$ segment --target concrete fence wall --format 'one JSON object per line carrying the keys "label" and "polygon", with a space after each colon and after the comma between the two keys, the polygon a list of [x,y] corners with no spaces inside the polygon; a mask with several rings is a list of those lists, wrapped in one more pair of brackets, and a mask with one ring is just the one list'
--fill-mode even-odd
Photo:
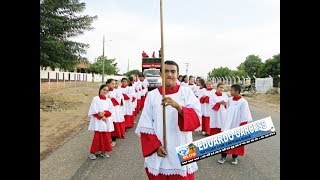
{"label": "concrete fence wall", "polygon": [[[87,83],[102,83],[102,75],[98,74],[85,73],[67,72],[62,72],[47,70],[40,70],[40,93],[43,93],[48,91],[52,89],[56,89],[63,88],[69,86],[82,85],[80,84]],[[104,77],[104,82],[111,78],[114,79],[121,80],[121,79],[126,76],[106,75]]]}
{"label": "concrete fence wall", "polygon": [[[41,81],[78,81],[97,82],[102,82],[102,75],[98,74],[85,73],[67,72],[58,72],[54,71],[40,70],[40,77]],[[121,78],[125,77],[126,76],[107,75],[105,75],[104,78],[106,80],[110,78],[121,80]]]}

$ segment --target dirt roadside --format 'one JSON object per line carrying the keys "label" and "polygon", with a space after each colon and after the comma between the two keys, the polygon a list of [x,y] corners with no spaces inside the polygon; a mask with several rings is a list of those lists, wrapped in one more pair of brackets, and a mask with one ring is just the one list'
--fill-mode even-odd
{"label": "dirt roadside", "polygon": [[[100,83],[85,83],[64,87],[66,88],[58,88],[45,91],[40,94],[40,160],[45,159],[52,152],[66,142],[87,125],[89,121],[87,114],[92,98],[98,94]],[[244,96],[248,101],[250,106],[254,106],[278,112],[280,112],[280,95],[278,94],[271,95],[263,94],[256,94],[251,97],[249,96]]]}
{"label": "dirt roadside", "polygon": [[87,125],[89,119],[87,115],[88,111],[91,101],[94,96],[98,95],[99,83],[87,83],[85,84],[81,84],[70,86],[63,88],[53,89],[40,94],[40,160],[41,160],[48,156],[54,150],[62,145],[67,141],[74,135]]}

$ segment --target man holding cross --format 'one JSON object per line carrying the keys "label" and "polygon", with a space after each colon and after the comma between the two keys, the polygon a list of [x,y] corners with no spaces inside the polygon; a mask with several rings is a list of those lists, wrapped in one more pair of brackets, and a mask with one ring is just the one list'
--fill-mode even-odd
{"label": "man holding cross", "polygon": [[[165,93],[165,97],[162,96],[162,88],[161,86],[149,92],[146,98],[144,107],[136,129],[135,133],[140,136],[142,148],[142,152],[145,159],[144,165],[148,178],[153,180],[164,179],[179,179],[190,180],[194,179],[194,173],[198,168],[196,162],[181,166],[178,156],[175,149],[179,146],[193,142],[192,131],[199,127],[202,114],[201,113],[201,106],[199,101],[190,88],[177,85],[176,81],[179,74],[179,66],[173,61],[164,61]],[[166,135],[166,139],[163,138],[164,131],[163,126],[163,103],[165,106]],[[164,141],[166,141],[166,146],[164,149]]]}

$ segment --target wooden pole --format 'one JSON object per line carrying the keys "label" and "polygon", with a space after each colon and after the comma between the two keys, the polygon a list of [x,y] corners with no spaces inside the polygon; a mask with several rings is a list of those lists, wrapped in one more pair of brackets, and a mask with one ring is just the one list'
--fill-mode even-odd
{"label": "wooden pole", "polygon": [[57,85],[56,89],[58,89],[58,84],[59,76],[59,72],[57,72],[56,75],[56,80],[57,78],[56,85]]}
{"label": "wooden pole", "polygon": [[50,89],[50,71],[48,71],[48,77],[49,87],[49,91]]}
{"label": "wooden pole", "polygon": [[40,67],[40,95],[41,93],[41,65]]}
{"label": "wooden pole", "polygon": [[[162,0],[160,0],[160,15],[161,33],[161,68],[162,86],[162,98],[166,97],[165,96],[165,75],[164,58],[164,48],[163,31],[163,17],[162,4]],[[163,146],[166,151],[166,118],[165,107],[165,103],[163,106]]]}

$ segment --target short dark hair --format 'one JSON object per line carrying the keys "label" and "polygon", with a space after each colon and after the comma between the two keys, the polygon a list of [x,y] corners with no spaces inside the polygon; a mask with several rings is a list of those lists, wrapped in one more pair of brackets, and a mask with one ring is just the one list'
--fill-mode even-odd
{"label": "short dark hair", "polygon": [[202,77],[201,79],[200,77],[199,82],[204,88],[207,88],[206,85],[205,81]]}
{"label": "short dark hair", "polygon": [[102,84],[99,89],[98,95],[100,95],[100,91],[105,87],[108,85],[106,84]]}
{"label": "short dark hair", "polygon": [[107,80],[106,83],[106,84],[110,84],[113,80],[114,81],[116,80],[111,78]]}
{"label": "short dark hair", "polygon": [[121,81],[122,83],[124,80],[127,81],[129,80],[126,78],[122,78]]}
{"label": "short dark hair", "polygon": [[185,78],[189,79],[188,78],[187,74],[186,76],[185,74],[182,78],[182,80],[183,82]]}
{"label": "short dark hair", "polygon": [[236,92],[237,90],[240,94],[241,90],[241,86],[238,84],[234,84],[230,87],[233,88]]}
{"label": "short dark hair", "polygon": [[[164,62],[164,64],[171,65],[175,65],[177,67],[177,71],[179,74],[179,67],[177,63],[173,61],[169,60],[168,60]],[[160,69],[160,73],[162,68],[162,66]]]}
{"label": "short dark hair", "polygon": [[[220,81],[217,85],[217,88],[222,85],[225,85],[221,82]],[[231,87],[232,87],[232,86],[231,85]]]}

